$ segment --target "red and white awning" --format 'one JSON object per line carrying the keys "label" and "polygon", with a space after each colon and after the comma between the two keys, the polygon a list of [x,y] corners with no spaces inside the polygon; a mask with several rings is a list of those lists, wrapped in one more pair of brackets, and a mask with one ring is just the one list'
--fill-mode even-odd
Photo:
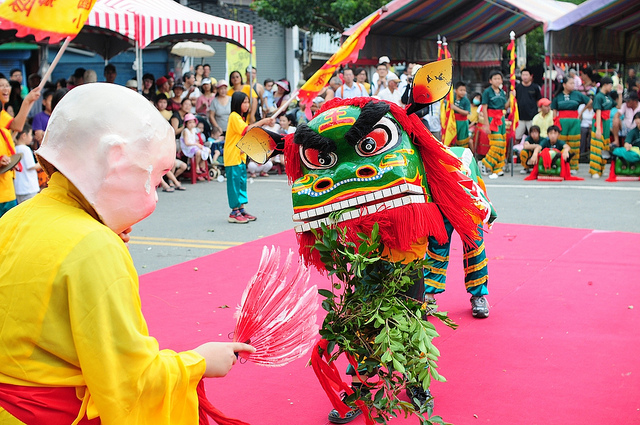
{"label": "red and white awning", "polygon": [[250,51],[254,28],[250,25],[217,17],[196,11],[171,0],[98,0],[87,21],[86,26],[108,29],[138,43],[140,48],[144,48],[154,41],[162,38],[168,41],[174,41],[202,37],[223,40],[239,45]]}

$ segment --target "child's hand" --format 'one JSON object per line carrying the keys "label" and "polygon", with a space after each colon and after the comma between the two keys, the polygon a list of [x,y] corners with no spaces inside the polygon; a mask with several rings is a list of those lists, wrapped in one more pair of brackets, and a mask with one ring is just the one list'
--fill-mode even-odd
{"label": "child's hand", "polygon": [[569,150],[563,149],[562,154],[562,156],[563,160],[567,161],[569,158]]}

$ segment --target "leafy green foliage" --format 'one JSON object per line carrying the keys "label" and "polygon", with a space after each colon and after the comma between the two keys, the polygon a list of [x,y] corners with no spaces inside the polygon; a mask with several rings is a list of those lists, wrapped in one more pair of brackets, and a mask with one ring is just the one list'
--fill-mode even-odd
{"label": "leafy green foliage", "polygon": [[287,28],[297,26],[315,33],[330,33],[338,36],[347,28],[356,23],[385,4],[388,0],[333,0],[329,1],[323,0],[257,0],[252,3],[252,9],[256,11],[260,17],[272,22],[276,22]]}
{"label": "leafy green foliage", "polygon": [[418,412],[412,404],[397,398],[408,385],[429,388],[432,380],[445,381],[444,377],[438,373],[436,362],[440,354],[432,341],[438,334],[433,324],[426,320],[427,315],[435,316],[454,329],[457,325],[447,317],[445,312],[429,312],[426,303],[410,298],[405,293],[413,283],[411,276],[423,272],[424,262],[418,261],[407,264],[386,262],[383,258],[383,249],[376,224],[370,235],[358,234],[358,243],[347,241],[344,230],[323,225],[320,233],[315,231],[316,241],[313,248],[318,251],[332,281],[333,290],[318,290],[325,299],[321,306],[328,312],[319,334],[329,342],[328,349],[332,362],[344,353],[353,356],[359,366],[359,375],[366,383],[363,390],[358,390],[344,401],[351,406],[356,399],[364,401],[376,422],[386,424],[388,420],[401,414],[418,416],[423,424],[443,424],[442,418],[436,416],[425,406]]}

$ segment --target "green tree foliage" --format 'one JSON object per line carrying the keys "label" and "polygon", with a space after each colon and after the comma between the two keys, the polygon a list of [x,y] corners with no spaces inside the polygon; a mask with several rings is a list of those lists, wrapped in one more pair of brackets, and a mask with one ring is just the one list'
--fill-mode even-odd
{"label": "green tree foliage", "polygon": [[287,28],[296,26],[314,33],[330,33],[336,35],[341,34],[344,30],[384,5],[389,0],[264,0],[255,0],[251,7],[257,12],[259,16],[269,21],[278,23]]}

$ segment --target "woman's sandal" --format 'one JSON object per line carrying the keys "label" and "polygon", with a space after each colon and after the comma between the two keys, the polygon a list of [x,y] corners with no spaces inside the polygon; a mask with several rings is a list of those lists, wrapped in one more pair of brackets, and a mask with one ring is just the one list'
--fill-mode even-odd
{"label": "woman's sandal", "polygon": [[181,191],[185,191],[187,189],[182,186],[177,186],[176,185],[175,190]]}
{"label": "woman's sandal", "polygon": [[176,190],[172,187],[168,187],[170,188],[163,188],[162,191],[165,192],[173,192]]}

